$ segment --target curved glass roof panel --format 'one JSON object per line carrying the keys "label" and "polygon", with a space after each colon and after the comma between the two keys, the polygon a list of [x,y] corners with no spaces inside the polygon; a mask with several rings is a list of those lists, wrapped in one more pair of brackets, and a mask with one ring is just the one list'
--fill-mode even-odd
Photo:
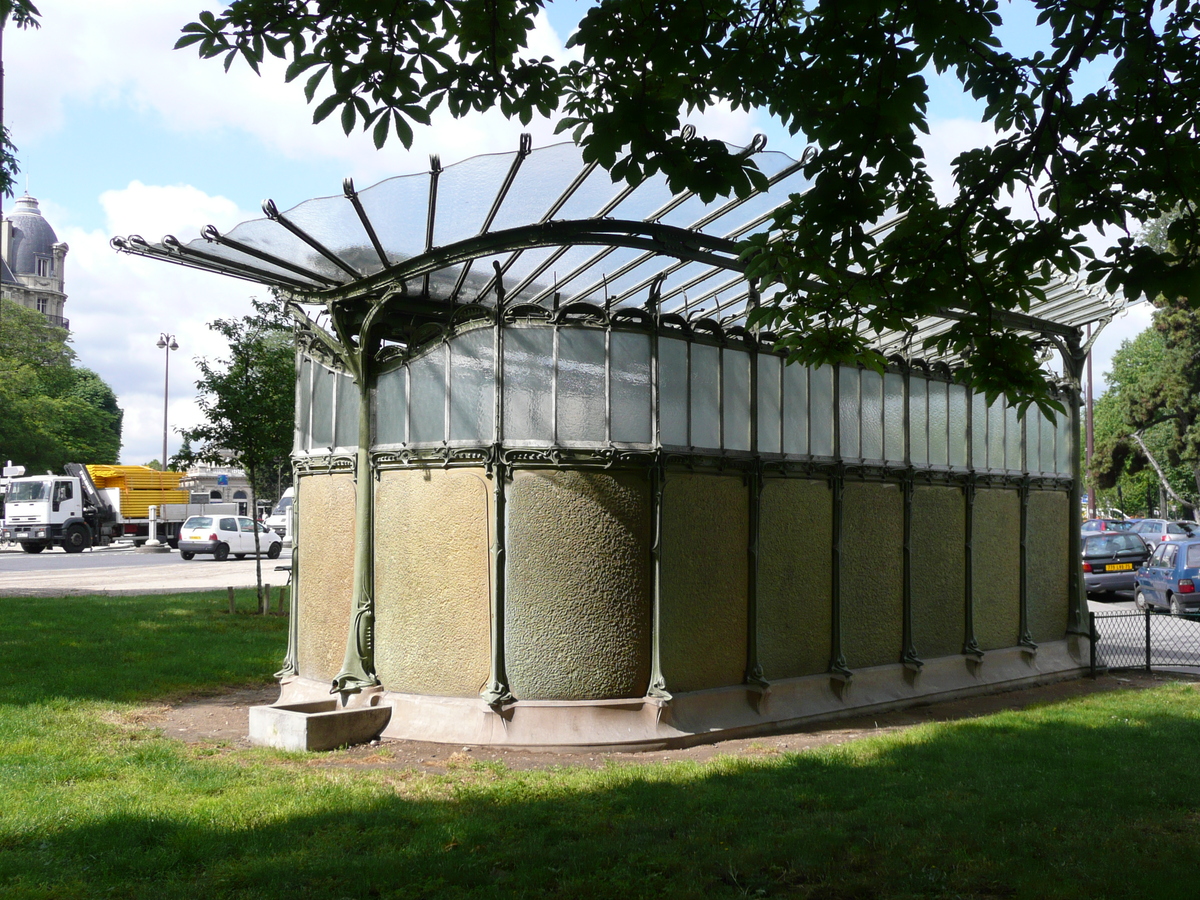
{"label": "curved glass roof panel", "polygon": [[[744,315],[750,293],[734,242],[770,225],[772,213],[811,183],[799,162],[782,153],[763,151],[761,140],[746,150],[769,181],[767,190],[705,203],[689,192],[672,192],[659,172],[634,185],[614,181],[605,169],[584,162],[578,146],[566,142],[534,150],[525,137],[517,151],[474,157],[442,168],[435,157],[426,171],[391,178],[358,192],[348,180],[342,194],[305,201],[282,213],[269,201],[263,205],[268,217],[242,223],[224,235],[211,226],[187,244],[169,237],[154,245],[135,236],[112,239],[117,249],[285,288],[301,303],[324,305],[348,304],[363,315],[371,304],[387,302],[408,322],[446,321],[456,306],[469,303],[495,304],[500,287],[509,303],[534,301],[545,307],[582,300],[615,308],[645,304],[657,284],[660,311],[735,323]],[[1057,333],[1111,316],[1125,301],[1076,282],[1063,281],[1008,326]],[[886,352],[922,352],[924,339],[945,329],[959,315],[948,297],[947,310],[916,323],[912,331],[872,335],[874,344]],[[881,235],[896,224],[890,219],[873,227]],[[381,340],[402,340],[395,331],[386,331]]]}

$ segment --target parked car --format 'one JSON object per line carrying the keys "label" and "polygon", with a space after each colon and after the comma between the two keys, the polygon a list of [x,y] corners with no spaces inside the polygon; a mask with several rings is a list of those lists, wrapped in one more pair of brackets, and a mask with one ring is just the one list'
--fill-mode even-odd
{"label": "parked car", "polygon": [[1156,544],[1169,540],[1181,540],[1193,537],[1200,537],[1200,526],[1195,522],[1188,521],[1153,519],[1145,519],[1133,526],[1131,532],[1140,536],[1152,549]]}
{"label": "parked car", "polygon": [[1132,526],[1124,520],[1112,518],[1098,518],[1094,519],[1090,519],[1084,522],[1081,529],[1083,533],[1114,531],[1127,531]]}
{"label": "parked car", "polygon": [[1135,604],[1141,610],[1149,607],[1169,609],[1175,615],[1200,611],[1200,595],[1197,591],[1197,582],[1200,578],[1200,540],[1169,540],[1159,544],[1148,562],[1136,573]]}
{"label": "parked car", "polygon": [[192,516],[184,522],[179,535],[179,548],[181,557],[185,560],[191,560],[198,554],[212,554],[216,560],[224,560],[231,554],[240,559],[255,553],[255,530],[259,533],[259,546],[271,560],[278,558],[282,548],[282,540],[271,530],[247,517],[219,516]]}
{"label": "parked car", "polygon": [[1151,550],[1138,535],[1112,531],[1085,535],[1082,542],[1082,566],[1086,590],[1089,594],[1134,590],[1137,573],[1151,556]]}

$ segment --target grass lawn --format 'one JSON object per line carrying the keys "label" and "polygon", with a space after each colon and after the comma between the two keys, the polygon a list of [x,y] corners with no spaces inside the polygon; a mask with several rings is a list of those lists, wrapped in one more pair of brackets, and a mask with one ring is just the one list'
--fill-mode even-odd
{"label": "grass lawn", "polygon": [[396,769],[314,765],[314,756],[182,745],[139,723],[138,707],[161,698],[268,681],[284,653],[286,619],[227,615],[223,595],[0,600],[0,898],[96,898],[612,897],[929,897],[1195,898],[1200,883],[1200,692],[1186,684],[1094,695],[1021,712],[933,725],[835,747],[762,758],[529,772],[469,761],[443,775]]}

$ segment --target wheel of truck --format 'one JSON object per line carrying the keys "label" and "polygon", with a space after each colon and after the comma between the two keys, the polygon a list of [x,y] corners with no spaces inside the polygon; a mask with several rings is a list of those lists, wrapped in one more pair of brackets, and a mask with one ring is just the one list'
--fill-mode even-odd
{"label": "wheel of truck", "polygon": [[23,552],[34,554],[42,552],[46,546],[44,543],[23,542],[21,545]]}
{"label": "wheel of truck", "polygon": [[240,560],[244,559],[247,555],[243,553],[237,553],[239,554],[234,554],[235,559]]}
{"label": "wheel of truck", "polygon": [[272,543],[267,553],[267,557],[273,560],[278,559],[281,553],[282,546],[282,542]]}
{"label": "wheel of truck", "polygon": [[181,551],[180,555],[183,560],[192,560],[195,555],[193,552],[187,551]]}
{"label": "wheel of truck", "polygon": [[77,523],[68,527],[64,535],[63,548],[67,553],[77,553],[82,551],[90,542],[87,530],[82,524]]}
{"label": "wheel of truck", "polygon": [[145,545],[148,541],[148,539],[143,539],[139,540],[134,540],[132,545],[136,548],[140,548]]}
{"label": "wheel of truck", "polygon": [[220,561],[227,559],[229,555],[229,546],[224,543],[219,543],[214,550],[214,559]]}

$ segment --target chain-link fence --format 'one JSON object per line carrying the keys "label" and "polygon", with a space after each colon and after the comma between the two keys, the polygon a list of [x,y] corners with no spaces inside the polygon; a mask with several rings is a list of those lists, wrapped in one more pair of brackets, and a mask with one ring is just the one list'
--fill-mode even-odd
{"label": "chain-link fence", "polygon": [[1200,615],[1173,615],[1150,610],[1143,612],[1090,614],[1091,639],[1091,668],[1093,677],[1099,668],[1124,669],[1139,668],[1148,671],[1154,667],[1173,666],[1200,666]]}

